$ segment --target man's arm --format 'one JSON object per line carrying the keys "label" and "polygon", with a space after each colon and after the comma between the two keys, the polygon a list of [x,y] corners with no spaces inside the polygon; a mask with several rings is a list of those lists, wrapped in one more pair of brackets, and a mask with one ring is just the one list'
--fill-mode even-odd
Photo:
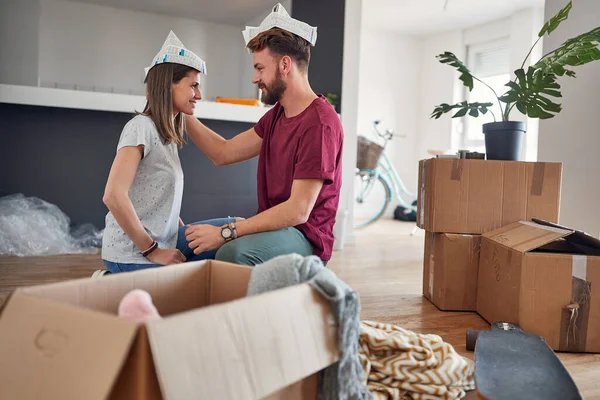
{"label": "man's arm", "polygon": [[[286,201],[245,220],[237,221],[236,226],[239,237],[260,232],[271,231],[303,224],[307,221],[325,181],[318,179],[299,179],[293,181],[290,198]],[[219,247],[224,243],[221,234],[221,228],[210,225],[188,225],[186,232],[186,238],[195,254],[214,249]]]}
{"label": "man's arm", "polygon": [[288,200],[245,220],[236,223],[236,227],[238,232],[238,236],[242,236],[260,232],[271,231],[303,224],[308,220],[324,182],[323,180],[313,179],[293,180],[290,198]]}
{"label": "man's arm", "polygon": [[186,115],[186,130],[193,143],[205,154],[208,156],[215,165],[220,166],[232,164],[239,162],[248,160],[259,155],[262,143],[262,138],[255,132],[254,127],[248,130],[235,136],[234,138],[227,140],[210,129],[203,124],[195,117],[190,115]]}

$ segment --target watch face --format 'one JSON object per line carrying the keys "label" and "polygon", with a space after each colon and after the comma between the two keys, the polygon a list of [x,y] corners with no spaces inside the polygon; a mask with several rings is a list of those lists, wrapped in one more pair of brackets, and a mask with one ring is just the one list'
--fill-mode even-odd
{"label": "watch face", "polygon": [[221,233],[223,237],[227,239],[227,238],[231,237],[231,235],[232,233],[230,228],[223,228]]}

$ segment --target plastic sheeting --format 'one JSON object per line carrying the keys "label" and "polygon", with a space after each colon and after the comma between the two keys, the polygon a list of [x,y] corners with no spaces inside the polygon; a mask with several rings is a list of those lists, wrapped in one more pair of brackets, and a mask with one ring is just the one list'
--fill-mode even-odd
{"label": "plastic sheeting", "polygon": [[85,224],[72,229],[70,225],[70,218],[55,205],[35,197],[25,197],[22,193],[0,197],[0,255],[25,256],[34,256],[79,253],[96,253],[102,242],[102,231],[96,229],[92,224]]}

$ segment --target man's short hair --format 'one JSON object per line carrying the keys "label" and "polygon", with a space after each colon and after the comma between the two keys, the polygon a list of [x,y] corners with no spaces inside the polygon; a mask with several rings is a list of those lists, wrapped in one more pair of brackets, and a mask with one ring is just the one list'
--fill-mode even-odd
{"label": "man's short hair", "polygon": [[308,41],[288,31],[276,27],[260,33],[248,43],[247,48],[252,52],[262,51],[264,48],[268,48],[271,53],[280,57],[284,56],[288,56],[295,60],[299,68],[303,72],[307,72],[310,59],[310,45]]}

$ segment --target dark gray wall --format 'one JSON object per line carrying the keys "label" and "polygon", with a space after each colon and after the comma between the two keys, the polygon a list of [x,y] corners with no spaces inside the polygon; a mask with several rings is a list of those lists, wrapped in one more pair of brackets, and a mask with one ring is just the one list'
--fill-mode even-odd
{"label": "dark gray wall", "polygon": [[309,70],[309,80],[314,91],[321,94],[333,93],[337,94],[340,103],[337,107],[338,113],[341,109],[342,78],[345,0],[297,0],[292,2],[292,17],[317,27],[318,38],[315,47],[311,48],[311,60]]}
{"label": "dark gray wall", "polygon": [[[4,104],[0,104],[0,196],[15,193],[38,197],[56,205],[71,218],[73,224],[92,223],[98,228],[104,228],[104,218],[108,210],[102,202],[103,192],[121,131],[125,123],[131,118],[132,114]],[[256,159],[247,162],[225,167],[217,167],[189,141],[180,152],[185,182],[181,217],[186,223],[209,218],[232,215],[248,217],[257,211],[256,186]],[[227,138],[252,127],[249,123],[202,120],[206,125]]]}

